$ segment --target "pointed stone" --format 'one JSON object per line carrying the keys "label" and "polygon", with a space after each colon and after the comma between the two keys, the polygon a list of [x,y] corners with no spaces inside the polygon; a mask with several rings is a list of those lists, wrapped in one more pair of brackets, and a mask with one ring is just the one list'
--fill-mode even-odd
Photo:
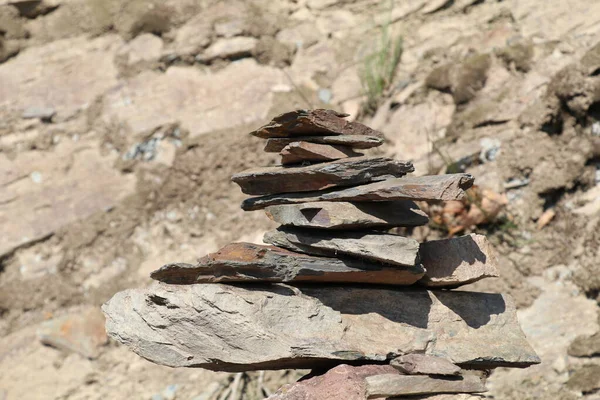
{"label": "pointed stone", "polygon": [[489,277],[498,277],[497,264],[497,258],[492,246],[484,235],[471,234],[465,236],[422,243],[420,250],[421,262],[427,271],[420,283],[428,287],[456,287],[474,282]]}
{"label": "pointed stone", "polygon": [[247,170],[232,176],[232,180],[239,185],[244,193],[252,195],[265,195],[277,193],[285,193],[302,192],[318,190],[341,186],[351,186],[381,180],[392,177],[399,177],[415,170],[411,162],[405,162],[383,157],[356,157],[341,160],[299,167],[266,167]]}
{"label": "pointed stone", "polygon": [[383,362],[402,354],[419,352],[443,357],[464,368],[492,368],[500,366],[523,367],[540,362],[519,327],[514,303],[507,295],[458,291],[429,291],[425,289],[378,287],[296,285],[292,286],[277,283],[246,285],[207,284],[175,285],[157,283],[147,288],[131,289],[118,293],[103,306],[108,335],[151,362],[174,367],[194,367],[223,371],[238,371],[297,368],[330,368],[338,364]]}
{"label": "pointed stone", "polygon": [[352,157],[362,156],[363,154],[354,152],[351,147],[329,145],[306,142],[292,142],[281,151],[282,161],[283,165],[293,164],[305,162],[317,162],[330,161]]}
{"label": "pointed stone", "polygon": [[281,247],[294,251],[309,254],[335,257],[339,254],[390,264],[402,266],[413,266],[418,264],[419,243],[413,239],[392,234],[372,232],[336,232],[283,227],[279,229],[265,233],[263,241]]}
{"label": "pointed stone", "polygon": [[420,265],[401,268],[383,265],[366,261],[347,258],[316,257],[296,253],[276,247],[246,243],[232,243],[219,250],[200,259],[196,265],[179,263],[165,265],[151,274],[152,279],[173,284],[181,284],[227,282],[333,282],[402,285],[411,285],[423,276],[424,271]]}
{"label": "pointed stone", "polygon": [[366,377],[366,391],[368,399],[386,398],[394,396],[400,396],[443,393],[481,393],[487,390],[484,382],[478,375],[467,375],[450,378],[410,375],[383,374]]}
{"label": "pointed stone", "polygon": [[418,226],[427,224],[429,219],[426,213],[420,210],[413,201],[400,200],[387,202],[358,202],[354,203],[346,202],[320,202],[273,206],[267,207],[265,211],[268,217],[279,224],[289,226],[318,228],[325,229],[347,229],[390,228],[400,226]]}
{"label": "pointed stone", "polygon": [[301,136],[290,138],[274,138],[268,139],[264,149],[265,152],[280,152],[284,148],[291,143],[300,141],[314,143],[346,146],[357,149],[367,149],[383,145],[384,139],[376,136],[354,135],[340,135],[338,136]]}
{"label": "pointed stone", "polygon": [[416,177],[406,177],[386,180],[349,188],[317,192],[279,194],[246,199],[242,204],[242,209],[249,211],[261,209],[272,205],[295,204],[322,201],[380,201],[403,200],[441,200],[446,201],[459,200],[464,196],[464,192],[473,185],[474,179],[470,174],[451,174],[447,175],[436,175]]}
{"label": "pointed stone", "polygon": [[344,119],[348,114],[339,113],[332,110],[317,109],[313,110],[298,110],[282,114],[274,118],[270,123],[250,133],[253,135],[262,138],[305,136],[346,135],[362,135],[379,137],[383,137],[383,134],[357,122],[350,122]]}
{"label": "pointed stone", "polygon": [[390,361],[390,365],[403,373],[411,375],[459,375],[462,369],[444,358],[423,354],[406,354]]}

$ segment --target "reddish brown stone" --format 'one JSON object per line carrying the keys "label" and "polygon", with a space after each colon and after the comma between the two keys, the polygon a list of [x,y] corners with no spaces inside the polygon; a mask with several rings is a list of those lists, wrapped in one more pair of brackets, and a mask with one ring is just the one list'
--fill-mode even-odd
{"label": "reddish brown stone", "polygon": [[282,164],[285,165],[306,162],[317,162],[330,161],[352,157],[362,156],[362,154],[354,152],[350,147],[321,144],[306,142],[292,142],[279,152],[282,157]]}
{"label": "reddish brown stone", "polygon": [[344,119],[348,114],[339,113],[332,110],[317,109],[313,110],[298,110],[282,114],[274,118],[270,123],[250,133],[253,135],[262,138],[305,136],[346,135],[365,135],[370,136],[383,137],[383,134],[357,122],[350,122]]}

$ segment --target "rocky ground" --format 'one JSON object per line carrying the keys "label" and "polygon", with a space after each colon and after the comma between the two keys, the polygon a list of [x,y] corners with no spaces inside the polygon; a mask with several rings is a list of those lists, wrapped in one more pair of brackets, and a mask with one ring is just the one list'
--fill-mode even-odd
{"label": "rocky ground", "polygon": [[[477,187],[468,201],[430,207],[431,225],[408,232],[421,241],[475,230],[487,234],[499,252],[501,278],[473,284],[473,289],[509,293],[517,300],[522,327],[543,363],[526,370],[496,371],[489,380],[491,399],[543,399],[600,398],[598,302],[600,287],[600,3],[588,1],[482,0],[344,0],[228,1],[0,0],[0,357],[0,399],[206,399],[237,378],[229,374],[158,367],[106,340],[97,311],[117,290],[149,284],[149,273],[166,262],[190,262],[232,241],[260,242],[264,232],[275,227],[261,212],[245,213],[238,207],[244,196],[229,177],[247,168],[273,164],[277,157],[262,152],[263,142],[246,134],[281,112],[297,108],[325,107],[347,112],[386,134],[388,145],[370,152],[414,161],[418,174],[465,171],[475,175]],[[392,78],[367,109],[364,87],[366,60],[388,38],[403,38],[403,54]],[[270,391],[297,378],[300,373],[272,372],[243,378],[262,381]]]}

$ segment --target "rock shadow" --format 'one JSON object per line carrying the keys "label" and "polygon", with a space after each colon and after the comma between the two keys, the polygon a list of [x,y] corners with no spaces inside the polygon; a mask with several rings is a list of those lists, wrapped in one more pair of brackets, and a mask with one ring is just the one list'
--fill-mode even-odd
{"label": "rock shadow", "polygon": [[468,292],[450,291],[431,291],[432,295],[436,297],[441,303],[454,312],[464,320],[469,327],[477,329],[489,323],[492,315],[498,315],[506,312],[506,304],[504,298],[501,294]]}
{"label": "rock shadow", "polygon": [[422,264],[426,267],[431,266],[429,273],[432,277],[437,277],[450,276],[461,264],[465,262],[471,265],[477,262],[485,264],[487,257],[481,250],[478,244],[469,234],[465,236],[422,243],[420,249],[419,253]]}

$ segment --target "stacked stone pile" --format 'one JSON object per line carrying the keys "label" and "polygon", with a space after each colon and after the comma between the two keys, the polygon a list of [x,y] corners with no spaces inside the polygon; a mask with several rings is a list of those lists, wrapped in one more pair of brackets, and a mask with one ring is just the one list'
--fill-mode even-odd
{"label": "stacked stone pile", "polygon": [[356,151],[382,145],[382,134],[361,124],[344,120],[345,115],[328,110],[299,110],[281,115],[251,134],[267,140],[265,151],[280,153],[282,165],[245,171],[231,177],[245,193],[253,196],[242,203],[243,210],[262,210],[281,227],[264,235],[265,244],[233,243],[200,259],[197,264],[167,264],[150,275],[159,282],[146,289],[128,290],[117,294],[104,306],[109,334],[145,358],[156,363],[176,367],[195,367],[234,372],[264,369],[311,368],[314,376],[276,393],[274,399],[342,398],[347,399],[384,398],[442,393],[477,393],[485,391],[486,370],[498,367],[526,367],[540,362],[519,327],[512,299],[505,295],[445,290],[497,275],[496,260],[485,236],[475,235],[423,243],[388,232],[391,228],[424,225],[429,220],[414,202],[459,200],[474,181],[468,173],[418,177],[405,176],[414,170],[412,163],[381,157],[367,157]]}

